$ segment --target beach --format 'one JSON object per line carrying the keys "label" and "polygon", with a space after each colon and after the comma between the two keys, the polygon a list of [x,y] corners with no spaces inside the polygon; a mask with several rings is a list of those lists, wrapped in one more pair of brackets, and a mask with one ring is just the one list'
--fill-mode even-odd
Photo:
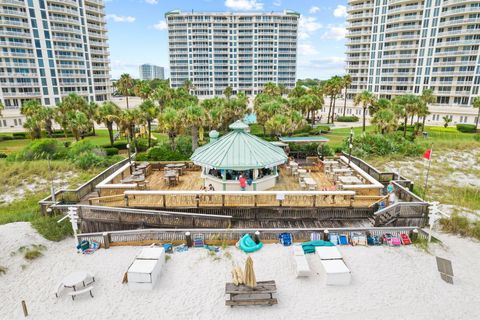
{"label": "beach", "polygon": [[[215,256],[210,256],[205,248],[194,248],[189,251],[171,254],[153,291],[131,292],[127,285],[122,284],[122,277],[142,247],[113,247],[107,250],[101,249],[90,255],[76,254],[73,237],[57,243],[44,240],[28,223],[13,223],[0,226],[0,265],[8,268],[6,274],[0,276],[0,319],[24,319],[20,301],[25,300],[30,315],[27,319],[293,319],[426,319],[472,319],[478,317],[478,296],[480,284],[480,253],[479,242],[444,234],[438,235],[443,243],[432,245],[430,254],[414,246],[405,246],[393,248],[384,246],[372,247],[338,247],[352,273],[352,284],[345,287],[325,286],[325,278],[318,256],[308,255],[309,266],[315,273],[309,278],[296,278],[291,247],[284,247],[279,244],[267,244],[259,251],[252,254],[257,281],[276,280],[278,305],[272,306],[225,307],[225,283],[231,281],[230,270],[235,263],[243,266],[247,255],[234,247],[229,247]],[[79,270],[96,274],[92,299],[88,294],[77,297],[74,302],[66,293],[57,299],[54,293],[57,285],[68,273]],[[441,280],[436,266],[435,255],[452,260],[454,273],[454,285],[449,285]],[[43,243],[47,248],[43,256],[29,262],[17,251],[20,246]]]}

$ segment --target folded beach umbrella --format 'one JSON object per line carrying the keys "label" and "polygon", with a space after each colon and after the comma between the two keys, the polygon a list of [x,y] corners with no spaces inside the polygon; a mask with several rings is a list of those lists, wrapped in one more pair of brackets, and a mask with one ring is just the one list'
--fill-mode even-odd
{"label": "folded beach umbrella", "polygon": [[253,288],[255,288],[257,283],[256,284],[256,279],[253,267],[253,261],[251,257],[249,256],[248,255],[245,266],[245,283],[248,287]]}

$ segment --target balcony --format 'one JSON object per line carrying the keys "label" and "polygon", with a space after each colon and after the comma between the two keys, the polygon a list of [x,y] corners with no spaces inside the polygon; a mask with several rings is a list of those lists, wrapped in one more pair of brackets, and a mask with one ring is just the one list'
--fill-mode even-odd
{"label": "balcony", "polygon": [[387,10],[387,14],[400,13],[410,12],[415,11],[423,10],[423,5],[416,5],[412,6],[404,6],[392,9]]}
{"label": "balcony", "polygon": [[0,9],[0,14],[3,15],[19,17],[26,18],[28,17],[27,12],[18,10],[4,9]]}
{"label": "balcony", "polygon": [[12,26],[28,28],[30,27],[28,23],[21,21],[17,21],[4,19],[0,19],[0,25],[5,26]]}
{"label": "balcony", "polygon": [[33,48],[33,43],[23,42],[2,41],[1,41],[0,42],[0,46],[5,47],[14,47],[29,48]]}
{"label": "balcony", "polygon": [[48,6],[48,11],[51,12],[56,12],[73,15],[73,16],[77,16],[79,14],[78,10],[72,9],[66,7],[54,6]]}
{"label": "balcony", "polygon": [[464,19],[459,19],[444,21],[439,23],[441,28],[442,27],[456,25],[461,25],[473,23],[478,23],[480,22],[480,18],[462,18]]}

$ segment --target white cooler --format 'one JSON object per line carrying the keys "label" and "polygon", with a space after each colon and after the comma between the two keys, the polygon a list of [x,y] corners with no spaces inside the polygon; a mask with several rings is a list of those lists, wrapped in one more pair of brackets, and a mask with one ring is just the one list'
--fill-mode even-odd
{"label": "white cooler", "polygon": [[343,258],[337,247],[333,246],[317,246],[315,248],[316,254],[321,258],[319,259],[323,260],[342,259]]}
{"label": "white cooler", "polygon": [[345,285],[349,285],[351,281],[351,272],[345,264],[343,260],[336,259],[338,260],[321,260],[321,263],[326,275],[326,284],[336,286]]}
{"label": "white cooler", "polygon": [[130,266],[128,270],[128,285],[131,290],[151,290],[153,289],[160,274],[165,261],[165,252],[163,248],[144,248],[137,256],[133,263]]}

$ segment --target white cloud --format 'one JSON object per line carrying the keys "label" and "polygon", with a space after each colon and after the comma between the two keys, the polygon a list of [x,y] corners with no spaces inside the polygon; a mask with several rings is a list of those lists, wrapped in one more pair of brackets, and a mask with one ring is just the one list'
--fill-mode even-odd
{"label": "white cloud", "polygon": [[345,39],[345,36],[347,32],[346,28],[343,26],[328,25],[327,27],[327,31],[323,33],[322,38],[323,39],[341,40]]}
{"label": "white cloud", "polygon": [[306,56],[310,56],[315,55],[319,53],[318,51],[312,44],[308,43],[303,43],[298,45],[298,51],[299,55]]}
{"label": "white cloud", "polygon": [[273,0],[273,5],[276,6],[281,6],[282,5],[282,1],[280,0],[275,0],[274,2]]}
{"label": "white cloud", "polygon": [[299,25],[299,29],[298,27],[299,33],[299,38],[302,39],[306,39],[310,37],[311,33],[312,33],[321,28],[323,28],[321,24],[317,22],[317,18],[313,17],[303,16],[300,18]]}
{"label": "white cloud", "polygon": [[259,2],[256,1],[258,0],[225,0],[225,6],[233,10],[245,10],[243,11],[250,10],[262,10],[263,8],[263,3]]}
{"label": "white cloud", "polygon": [[347,10],[346,6],[343,5],[339,5],[334,9],[333,14],[336,17],[346,17],[347,15]]}
{"label": "white cloud", "polygon": [[327,79],[334,75],[339,75],[345,73],[345,62],[343,57],[329,56],[324,57],[316,57],[312,60],[304,59],[300,59],[298,63],[298,78],[310,78]]}
{"label": "white cloud", "polygon": [[312,14],[316,13],[320,11],[320,8],[318,6],[314,6],[309,9],[309,13]]}
{"label": "white cloud", "polygon": [[114,14],[108,14],[107,16],[106,14],[106,19],[110,19],[114,21],[115,22],[120,22],[133,23],[136,19],[135,17],[131,16],[121,16]]}
{"label": "white cloud", "polygon": [[158,0],[145,0],[146,3],[151,4],[157,4],[158,2]]}
{"label": "white cloud", "polygon": [[167,23],[163,20],[162,20],[157,23],[153,25],[154,29],[161,30],[166,30],[168,28]]}

